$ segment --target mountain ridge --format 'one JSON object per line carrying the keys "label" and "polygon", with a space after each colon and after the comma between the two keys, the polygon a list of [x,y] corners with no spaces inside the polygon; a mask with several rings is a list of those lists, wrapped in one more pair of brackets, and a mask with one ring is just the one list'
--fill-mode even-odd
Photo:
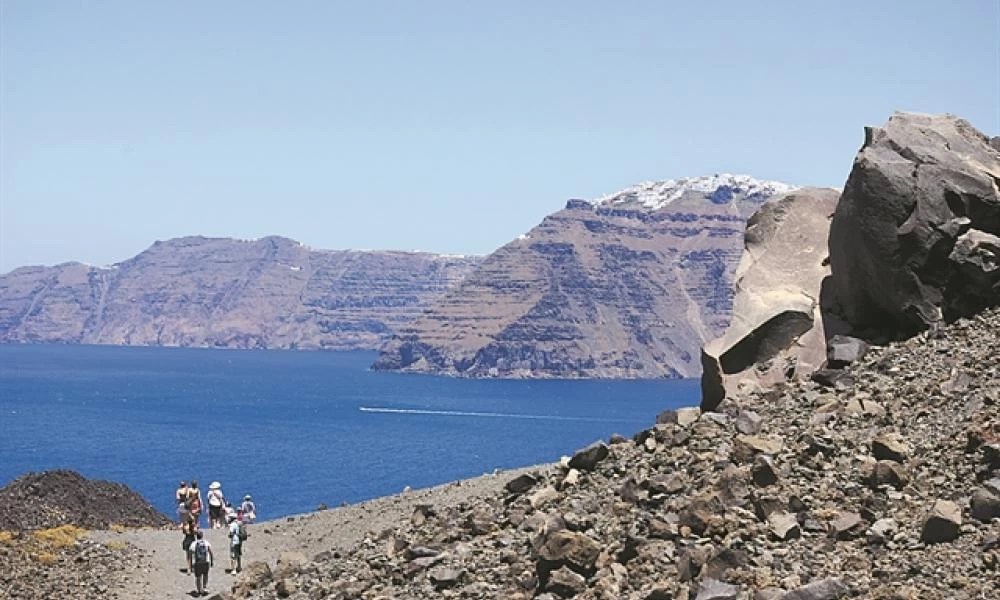
{"label": "mountain ridge", "polygon": [[390,331],[419,312],[430,297],[441,293],[460,279],[479,258],[445,256],[418,252],[313,250],[289,238],[270,236],[254,240],[188,236],[157,242],[135,256],[102,268],[72,261],[51,267],[24,266],[0,277],[0,341],[253,348],[376,349],[388,336]]}

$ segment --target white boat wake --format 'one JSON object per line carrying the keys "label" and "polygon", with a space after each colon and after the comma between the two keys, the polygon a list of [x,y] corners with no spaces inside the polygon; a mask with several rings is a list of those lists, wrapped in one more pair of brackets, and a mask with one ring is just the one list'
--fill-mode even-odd
{"label": "white boat wake", "polygon": [[571,421],[600,422],[628,422],[627,420],[592,417],[585,417],[550,415],[540,415],[508,413],[442,410],[422,409],[411,409],[359,406],[360,412],[418,415],[451,416],[487,418],[521,419],[538,420]]}

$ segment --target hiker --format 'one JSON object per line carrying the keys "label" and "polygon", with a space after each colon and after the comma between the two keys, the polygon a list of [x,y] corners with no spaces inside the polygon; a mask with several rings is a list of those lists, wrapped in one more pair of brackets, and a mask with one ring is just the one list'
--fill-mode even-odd
{"label": "hiker", "polygon": [[210,484],[207,496],[209,508],[209,526],[213,529],[218,528],[223,526],[223,511],[225,503],[225,497],[221,489],[221,485],[219,481],[214,481]]}
{"label": "hiker", "polygon": [[200,516],[203,510],[204,503],[199,489],[197,480],[192,480],[191,485],[188,490],[188,496],[187,507],[197,523],[200,525]]}
{"label": "hiker", "polygon": [[193,556],[194,572],[197,594],[200,595],[208,595],[207,589],[209,569],[214,565],[214,555],[210,543],[204,539],[203,532],[199,530],[196,535],[196,540],[190,545],[190,551]]}
{"label": "hiker", "polygon": [[185,518],[182,528],[183,538],[181,546],[183,551],[185,552],[187,568],[185,572],[192,573],[192,560],[191,547],[196,538],[198,531],[198,527],[196,523],[189,513]]}
{"label": "hiker", "polygon": [[240,508],[243,514],[243,522],[252,523],[256,520],[256,509],[253,501],[251,495],[247,494],[244,498]]}
{"label": "hiker", "polygon": [[227,500],[225,503],[225,507],[224,511],[226,519],[226,523],[228,524],[231,518],[235,518],[238,512],[233,508],[231,503]]}
{"label": "hiker", "polygon": [[242,569],[242,564],[243,545],[248,537],[246,526],[237,516],[230,516],[228,533],[231,564],[230,572],[240,573]]}
{"label": "hiker", "polygon": [[179,522],[183,525],[186,521],[186,517],[188,513],[187,509],[188,489],[187,485],[185,481],[181,481],[179,487],[175,493],[175,500],[177,508],[176,510]]}

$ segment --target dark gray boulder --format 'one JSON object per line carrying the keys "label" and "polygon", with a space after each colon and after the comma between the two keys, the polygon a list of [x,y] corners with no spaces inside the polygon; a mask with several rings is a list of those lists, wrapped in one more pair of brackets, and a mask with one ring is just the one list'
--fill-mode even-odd
{"label": "dark gray boulder", "polygon": [[973,493],[970,503],[971,514],[978,520],[984,522],[988,522],[993,519],[1000,517],[1000,497],[985,488],[979,488]]}
{"label": "dark gray boulder", "polygon": [[929,327],[932,323],[968,314],[997,303],[1000,277],[996,236],[1000,234],[1000,152],[989,144],[989,139],[964,120],[951,115],[895,113],[883,128],[867,128],[864,145],[859,151],[832,220],[829,239],[833,290],[843,314],[851,324],[895,336],[906,336]]}
{"label": "dark gray boulder", "polygon": [[577,451],[569,461],[569,467],[574,469],[585,470],[593,470],[598,463],[609,455],[609,450],[607,445],[600,440],[583,449]]}

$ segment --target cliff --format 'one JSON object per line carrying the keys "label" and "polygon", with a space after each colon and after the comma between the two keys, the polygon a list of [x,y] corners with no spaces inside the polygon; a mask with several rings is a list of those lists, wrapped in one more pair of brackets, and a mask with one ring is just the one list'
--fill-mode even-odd
{"label": "cliff", "polygon": [[188,237],[158,242],[135,257],[103,269],[73,262],[51,267],[23,267],[0,277],[0,342],[40,342],[250,348],[375,349],[389,338],[392,331],[416,317],[427,305],[464,277],[479,259],[414,252],[315,251],[286,238],[272,237],[249,241],[220,238]]}
{"label": "cliff", "polygon": [[693,377],[700,373],[699,350],[701,343],[720,334],[728,323],[732,299],[732,276],[741,253],[745,220],[766,200],[793,187],[775,182],[759,181],[746,176],[720,175],[642,184],[593,201],[573,200],[533,229],[488,256],[462,283],[436,302],[420,318],[400,329],[383,349],[373,368],[469,376],[529,377]]}

